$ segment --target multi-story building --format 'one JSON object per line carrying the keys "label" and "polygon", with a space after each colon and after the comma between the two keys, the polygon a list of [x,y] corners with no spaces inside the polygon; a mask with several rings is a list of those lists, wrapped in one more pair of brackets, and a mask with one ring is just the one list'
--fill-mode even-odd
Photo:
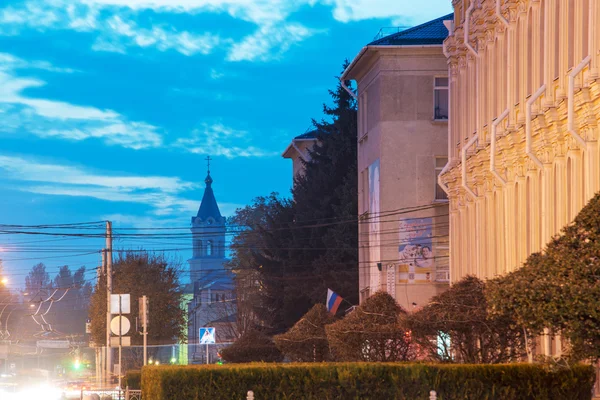
{"label": "multi-story building", "polygon": [[448,284],[448,210],[446,194],[437,184],[437,176],[447,161],[448,111],[448,69],[441,45],[449,33],[445,25],[453,19],[451,14],[415,27],[379,38],[363,48],[344,72],[341,80],[356,80],[358,89],[358,161],[359,181],[358,185],[359,205],[359,281],[361,302],[379,290],[386,290],[405,308],[409,310],[425,305],[431,297],[446,289]]}
{"label": "multi-story building", "polygon": [[318,140],[316,136],[317,133],[314,129],[294,138],[282,154],[282,158],[291,159],[293,164],[293,177],[294,181],[298,177],[304,174],[305,167],[305,163],[309,162],[311,159],[310,151],[317,142]]}
{"label": "multi-story building", "polygon": [[519,267],[531,253],[538,251],[571,220],[599,188],[600,166],[598,143],[598,127],[600,100],[599,70],[600,42],[600,3],[587,0],[454,0],[454,19],[449,36],[444,45],[450,72],[450,94],[449,161],[440,178],[450,198],[451,282],[456,281],[470,273],[485,279],[507,273]]}

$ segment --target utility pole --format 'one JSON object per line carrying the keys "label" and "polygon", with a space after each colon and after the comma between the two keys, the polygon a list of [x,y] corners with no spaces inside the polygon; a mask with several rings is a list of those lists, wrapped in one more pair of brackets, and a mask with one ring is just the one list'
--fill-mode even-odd
{"label": "utility pole", "polygon": [[107,382],[110,387],[112,372],[111,370],[112,366],[112,353],[110,340],[111,338],[110,328],[111,318],[111,314],[110,303],[112,291],[112,225],[110,221],[106,221],[106,247],[103,251],[105,255],[106,268],[107,292],[106,337],[106,376]]}
{"label": "utility pole", "polygon": [[148,297],[144,294],[140,299],[140,308],[139,306],[141,316],[142,326],[143,332],[142,330],[143,340],[143,365],[147,365],[147,331],[149,311],[148,308]]}

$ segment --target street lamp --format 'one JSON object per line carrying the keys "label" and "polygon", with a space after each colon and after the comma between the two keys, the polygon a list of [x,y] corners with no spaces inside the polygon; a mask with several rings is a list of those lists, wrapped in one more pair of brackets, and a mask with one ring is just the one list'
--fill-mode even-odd
{"label": "street lamp", "polygon": [[4,278],[1,279],[0,282],[1,283],[4,285],[6,285],[8,283],[8,279],[4,277]]}

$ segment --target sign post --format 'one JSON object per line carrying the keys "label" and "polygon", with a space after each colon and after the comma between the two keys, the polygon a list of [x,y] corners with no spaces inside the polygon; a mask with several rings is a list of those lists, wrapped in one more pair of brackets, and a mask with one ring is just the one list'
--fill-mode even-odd
{"label": "sign post", "polygon": [[110,299],[110,310],[111,314],[118,314],[118,316],[113,318],[110,324],[110,328],[113,333],[118,336],[119,359],[118,382],[119,387],[121,387],[122,372],[122,353],[123,339],[125,339],[125,345],[130,345],[130,338],[123,336],[129,332],[131,325],[128,319],[121,314],[130,314],[130,294],[111,294]]}
{"label": "sign post", "polygon": [[215,339],[215,328],[213,327],[204,327],[199,329],[199,337],[200,339],[199,343],[201,344],[205,344],[206,346],[206,364],[209,364],[209,344],[215,344],[216,340]]}

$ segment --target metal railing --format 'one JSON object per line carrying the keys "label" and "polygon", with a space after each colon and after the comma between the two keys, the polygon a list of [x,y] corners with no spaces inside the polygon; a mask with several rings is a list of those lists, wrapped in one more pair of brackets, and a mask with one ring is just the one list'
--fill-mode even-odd
{"label": "metal railing", "polygon": [[126,388],[125,390],[113,388],[109,388],[105,389],[82,389],[81,391],[80,400],[142,400],[142,391]]}

